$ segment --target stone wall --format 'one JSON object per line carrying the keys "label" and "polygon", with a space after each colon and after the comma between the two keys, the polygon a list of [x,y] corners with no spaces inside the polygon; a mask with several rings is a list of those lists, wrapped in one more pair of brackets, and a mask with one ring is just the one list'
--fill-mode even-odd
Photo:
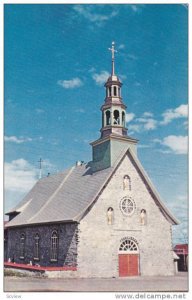
{"label": "stone wall", "polygon": [[[119,263],[118,261],[119,247],[123,238],[133,238],[137,241],[139,250],[139,275],[174,275],[174,268],[172,248],[171,225],[163,215],[140,174],[133,163],[127,155],[101,194],[99,198],[88,214],[81,221],[79,227],[78,262],[78,269],[81,277],[119,277]],[[120,209],[120,200],[126,196],[131,197],[134,201],[136,206],[135,211],[131,216],[125,216]],[[127,174],[131,179],[131,190],[123,190],[123,177]],[[108,225],[107,218],[107,211],[110,206],[114,211],[114,217],[112,225]],[[141,225],[140,215],[141,209],[146,209],[146,225]]]}
{"label": "stone wall", "polygon": [[7,243],[8,241],[7,230],[4,230],[4,261],[7,261]]}
{"label": "stone wall", "polygon": [[[77,266],[77,224],[73,223],[68,223],[66,224],[57,224],[33,226],[28,227],[8,228],[8,241],[7,258],[9,258],[17,263],[23,263],[28,264],[31,260],[34,264],[38,264],[42,266],[64,266],[62,265],[71,266]],[[59,236],[58,259],[55,263],[50,261],[51,237],[53,231],[57,231]],[[40,260],[34,260],[34,236],[38,233],[40,237],[39,245]],[[25,247],[25,254],[24,259],[20,259],[20,237],[23,232],[26,236]]]}

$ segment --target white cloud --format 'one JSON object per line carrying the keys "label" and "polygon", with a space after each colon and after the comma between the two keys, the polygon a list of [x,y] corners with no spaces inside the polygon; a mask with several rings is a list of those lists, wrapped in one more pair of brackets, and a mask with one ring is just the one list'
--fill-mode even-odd
{"label": "white cloud", "polygon": [[187,154],[188,152],[188,136],[179,136],[171,135],[164,138],[162,139],[164,140],[155,139],[154,142],[158,142],[163,145],[169,148],[172,152],[172,153],[177,154]]}
{"label": "white cloud", "polygon": [[173,151],[169,150],[158,149],[158,152],[165,154],[171,154],[172,152]]}
{"label": "white cloud", "polygon": [[74,79],[66,80],[59,80],[57,83],[62,86],[62,87],[66,89],[70,89],[77,88],[83,85],[83,83],[81,79],[79,78],[72,78]]}
{"label": "white cloud", "polygon": [[[4,184],[5,182],[5,211],[8,211],[14,207],[20,201],[21,201],[27,192],[33,187],[37,180],[37,175],[39,175],[39,169],[29,163],[29,162],[22,158],[16,160],[14,160],[9,163],[5,162],[4,169],[5,179]],[[51,164],[49,160],[44,159],[43,162],[43,166],[42,170],[43,176],[48,174],[48,172],[53,173],[55,173],[55,165]]]}
{"label": "white cloud", "polygon": [[187,154],[188,150],[188,137],[186,136],[177,136],[172,135],[165,137],[163,140],[163,144],[168,147],[176,154]]}
{"label": "white cloud", "polygon": [[46,112],[42,109],[37,108],[36,110],[35,110],[37,114],[40,114]]}
{"label": "white cloud", "polygon": [[146,4],[139,4],[135,5],[137,4],[131,4],[133,5],[129,5],[131,9],[134,13],[141,13],[143,8],[145,5]]}
{"label": "white cloud", "polygon": [[15,136],[5,136],[4,138],[5,142],[10,142],[14,143],[19,144],[26,142],[28,142],[32,141],[32,138],[26,137],[27,138],[21,137],[19,137],[19,138]]}
{"label": "white cloud", "polygon": [[119,77],[120,81],[122,81],[126,79],[128,77],[126,75],[120,74],[119,73]]}
{"label": "white cloud", "polygon": [[132,10],[135,12],[139,11],[138,10],[138,6],[136,5],[130,5]]}
{"label": "white cloud", "polygon": [[139,143],[137,147],[140,148],[149,148],[150,146],[151,145],[140,144]]}
{"label": "white cloud", "polygon": [[162,114],[163,118],[163,121],[159,122],[161,123],[159,124],[166,125],[172,121],[172,120],[180,118],[187,118],[188,116],[188,106],[187,104],[183,104],[178,107],[174,109],[168,109]]}
{"label": "white cloud", "polygon": [[136,55],[132,54],[127,54],[127,57],[133,60],[137,60],[138,58]]}
{"label": "white cloud", "polygon": [[132,133],[136,132],[140,132],[141,130],[141,126],[137,124],[131,124],[131,126],[130,124],[128,128],[131,132],[132,130]]}
{"label": "white cloud", "polygon": [[124,44],[120,44],[118,47],[118,49],[124,49],[125,47],[125,45]]}
{"label": "white cloud", "polygon": [[[96,24],[97,26],[101,26],[105,24],[105,22],[114,17],[118,14],[118,11],[113,9],[110,14],[104,14],[101,5],[100,8],[102,9],[102,13],[95,13],[95,6],[91,5],[86,6],[84,5],[76,5],[72,8],[80,15],[83,16],[83,17],[91,22]],[[99,6],[98,7],[99,9]]]}
{"label": "white cloud", "polygon": [[134,119],[135,115],[134,113],[126,113],[126,121],[127,123]]}
{"label": "white cloud", "polygon": [[80,109],[76,109],[75,112],[80,113],[85,113],[85,110],[82,108],[78,108]]}
{"label": "white cloud", "polygon": [[147,119],[145,125],[144,123],[144,128],[147,130],[152,130],[156,129],[157,125],[157,121],[153,119]]}
{"label": "white cloud", "polygon": [[5,189],[6,191],[10,191],[19,192],[20,193],[29,191],[35,183],[36,182],[36,178],[37,170],[30,163],[25,160],[21,158],[22,159],[13,160],[12,162],[8,163],[5,162]]}
{"label": "white cloud", "polygon": [[136,121],[142,123],[144,123],[148,120],[145,118],[137,118]]}
{"label": "white cloud", "polygon": [[97,85],[101,85],[104,84],[110,75],[110,73],[106,71],[105,72],[104,70],[100,72],[100,75],[99,73],[95,73],[92,75],[93,81],[94,79]]}
{"label": "white cloud", "polygon": [[186,201],[186,203],[188,198],[187,195],[178,195],[178,197],[177,197],[179,201]]}
{"label": "white cloud", "polygon": [[153,139],[153,142],[156,143],[161,143],[161,140],[156,138],[157,139]]}
{"label": "white cloud", "polygon": [[153,117],[153,113],[149,112],[144,112],[143,115],[145,117]]}
{"label": "white cloud", "polygon": [[157,125],[157,121],[155,119],[149,118],[137,118],[136,121],[144,124],[142,126],[144,130],[152,130],[156,129]]}
{"label": "white cloud", "polygon": [[[140,132],[149,130],[153,130],[156,129],[158,122],[154,119],[152,118],[153,114],[149,112],[144,112],[143,115],[143,117],[135,119],[135,124],[133,124],[129,125],[129,129],[133,131],[133,133],[136,132]],[[128,114],[126,114],[126,121],[128,122],[134,119],[135,115],[132,113]]]}
{"label": "white cloud", "polygon": [[92,67],[87,71],[91,73],[92,73],[96,71],[97,70],[93,67]]}
{"label": "white cloud", "polygon": [[141,83],[137,81],[133,84],[138,87],[141,86]]}

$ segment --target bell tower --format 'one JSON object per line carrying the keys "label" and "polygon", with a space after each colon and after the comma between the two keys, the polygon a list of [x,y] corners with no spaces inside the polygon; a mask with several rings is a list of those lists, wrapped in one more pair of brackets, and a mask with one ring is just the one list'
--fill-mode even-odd
{"label": "bell tower", "polygon": [[115,44],[116,43],[112,42],[112,48],[108,48],[112,53],[112,67],[111,76],[110,76],[105,84],[106,91],[106,95],[105,102],[101,108],[102,112],[102,119],[101,138],[103,138],[113,133],[116,134],[120,135],[125,136],[127,135],[127,131],[125,119],[126,113],[126,107],[123,102],[122,99],[121,94],[121,90],[122,84],[119,79],[115,74],[115,59],[114,55],[116,51],[117,52],[114,48]]}
{"label": "bell tower", "polygon": [[124,149],[131,148],[136,154],[136,145],[139,140],[132,138],[127,135],[126,120],[126,106],[123,102],[121,94],[121,90],[122,84],[119,78],[115,73],[115,52],[117,52],[115,49],[115,44],[116,43],[112,42],[112,48],[109,48],[112,54],[112,67],[111,74],[104,85],[106,90],[106,94],[105,98],[104,103],[101,108],[102,114],[102,120],[101,137],[97,140],[91,143],[92,147],[92,154],[93,158],[91,163],[93,172],[98,171],[112,166],[118,158]]}

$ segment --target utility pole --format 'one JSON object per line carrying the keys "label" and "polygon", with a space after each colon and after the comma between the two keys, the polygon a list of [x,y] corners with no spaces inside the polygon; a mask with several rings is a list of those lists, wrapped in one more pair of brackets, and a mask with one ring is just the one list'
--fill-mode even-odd
{"label": "utility pole", "polygon": [[40,158],[39,162],[38,160],[39,166],[39,170],[40,168],[39,175],[39,179],[43,178],[42,177],[42,164],[43,160]]}

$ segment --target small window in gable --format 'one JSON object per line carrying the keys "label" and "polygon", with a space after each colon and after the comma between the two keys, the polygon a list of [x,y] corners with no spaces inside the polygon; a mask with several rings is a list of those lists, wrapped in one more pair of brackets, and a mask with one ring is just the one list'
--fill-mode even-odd
{"label": "small window in gable", "polygon": [[145,209],[141,209],[140,216],[140,224],[142,225],[146,225],[147,221],[147,214]]}
{"label": "small window in gable", "polygon": [[107,211],[107,219],[108,225],[112,225],[113,223],[114,215],[114,211],[112,207],[109,207]]}
{"label": "small window in gable", "polygon": [[123,188],[124,190],[128,190],[131,191],[131,180],[129,176],[127,175],[126,174],[123,178]]}

